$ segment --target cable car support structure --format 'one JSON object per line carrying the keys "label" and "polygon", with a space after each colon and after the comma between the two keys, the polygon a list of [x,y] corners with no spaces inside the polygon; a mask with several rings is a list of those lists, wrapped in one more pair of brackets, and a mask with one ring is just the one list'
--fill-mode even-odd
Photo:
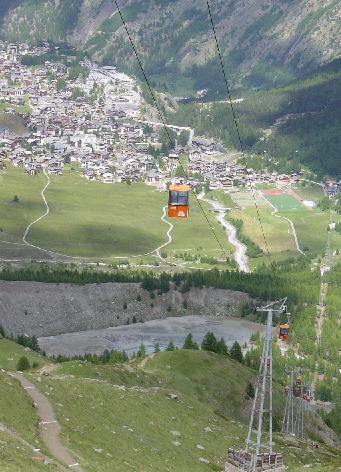
{"label": "cable car support structure", "polygon": [[[273,320],[274,314],[280,314],[286,311],[286,304],[287,298],[285,298],[262,307],[256,309],[258,311],[267,313],[267,327],[266,336],[264,342],[255,394],[248,432],[245,444],[245,450],[241,451],[237,451],[233,449],[229,449],[228,458],[224,472],[235,472],[244,471],[251,472],[256,471],[271,470],[274,472],[284,472],[283,458],[283,454],[273,452],[273,403],[272,374],[273,360],[272,356]],[[268,441],[264,438],[268,434]],[[268,433],[265,431],[268,424]]]}

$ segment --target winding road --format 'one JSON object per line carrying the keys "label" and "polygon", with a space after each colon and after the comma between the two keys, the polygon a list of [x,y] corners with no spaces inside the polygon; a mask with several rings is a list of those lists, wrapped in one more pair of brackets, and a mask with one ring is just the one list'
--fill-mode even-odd
{"label": "winding road", "polygon": [[158,257],[164,261],[164,258],[162,257],[160,252],[162,248],[166,247],[166,246],[172,242],[172,237],[171,233],[174,227],[175,226],[164,218],[167,216],[167,206],[166,206],[164,207],[163,208],[163,215],[161,216],[161,220],[169,226],[169,228],[166,234],[167,238],[168,238],[166,242],[151,252],[150,254],[155,253]]}
{"label": "winding road", "polygon": [[32,222],[28,225],[22,238],[23,242],[24,243],[29,246],[38,249],[43,250],[45,250],[41,248],[34,245],[33,245],[26,240],[27,236],[32,226],[38,222],[49,214],[50,210],[49,206],[45,197],[45,192],[49,185],[50,185],[51,181],[47,173],[46,172],[46,167],[45,169],[44,167],[43,172],[47,179],[47,182],[41,192],[41,196],[44,202],[46,209],[45,213]]}
{"label": "winding road", "polygon": [[227,210],[223,207],[221,203],[204,198],[204,193],[197,196],[199,199],[208,203],[218,212],[216,219],[221,225],[225,227],[228,239],[229,242],[236,248],[234,256],[236,262],[238,266],[239,271],[249,273],[250,271],[248,263],[248,258],[246,254],[247,246],[240,242],[237,236],[237,231],[235,227],[229,222],[225,218]]}

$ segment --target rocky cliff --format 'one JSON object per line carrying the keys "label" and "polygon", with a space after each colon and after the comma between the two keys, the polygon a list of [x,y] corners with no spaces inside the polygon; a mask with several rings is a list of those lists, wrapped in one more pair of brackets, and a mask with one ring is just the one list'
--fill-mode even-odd
{"label": "rocky cliff", "polygon": [[130,323],[162,318],[169,316],[194,315],[236,315],[241,304],[249,301],[249,296],[243,293],[209,287],[193,288],[185,293],[181,293],[174,285],[169,292],[159,295],[155,292],[151,293],[141,288],[139,284],[130,283],[126,284],[113,283],[80,285],[68,284],[56,284],[33,282],[14,282],[0,281],[0,323],[8,334],[23,334],[45,336],[69,332],[110,327]]}

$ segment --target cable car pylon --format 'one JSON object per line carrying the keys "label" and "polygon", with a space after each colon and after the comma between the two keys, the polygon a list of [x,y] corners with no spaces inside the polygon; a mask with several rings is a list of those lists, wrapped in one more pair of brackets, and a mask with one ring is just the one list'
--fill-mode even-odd
{"label": "cable car pylon", "polygon": [[301,374],[303,370],[295,368],[289,368],[291,369],[286,368],[285,371],[290,377],[290,382],[288,388],[285,389],[286,403],[282,423],[281,433],[285,434],[296,435],[296,431],[297,413],[295,417],[295,410],[294,406],[295,400],[295,390],[296,386],[295,385],[294,378],[295,374]]}
{"label": "cable car pylon", "polygon": [[[287,297],[280,300],[256,309],[258,311],[267,313],[267,328],[260,363],[258,378],[248,432],[245,444],[245,449],[241,451],[229,449],[227,462],[225,468],[225,472],[234,472],[245,471],[249,472],[270,470],[274,472],[284,472],[285,468],[283,464],[283,453],[273,453],[272,425],[273,427],[272,414],[273,407],[272,400],[272,365],[273,361],[272,357],[273,319],[274,314],[280,314],[286,312],[286,305]],[[268,424],[268,441],[264,438],[267,424]]]}

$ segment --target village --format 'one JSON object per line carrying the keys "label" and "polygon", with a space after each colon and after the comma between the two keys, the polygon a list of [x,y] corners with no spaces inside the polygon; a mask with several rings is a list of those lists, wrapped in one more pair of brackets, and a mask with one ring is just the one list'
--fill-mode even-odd
{"label": "village", "polygon": [[[115,67],[103,66],[84,60],[75,66],[68,67],[61,62],[44,61],[44,65],[31,66],[23,64],[22,58],[43,56],[51,52],[50,45],[46,42],[39,47],[21,43],[0,42],[0,103],[5,113],[20,115],[25,122],[27,133],[21,136],[12,133],[7,129],[0,129],[0,168],[5,166],[5,161],[10,160],[14,166],[22,167],[27,174],[34,175],[42,171],[61,176],[65,163],[78,163],[84,179],[101,181],[107,184],[122,182],[130,183],[140,181],[164,191],[170,181],[186,181],[193,189],[205,183],[208,189],[232,189],[239,186],[252,187],[261,182],[282,187],[300,182],[300,175],[296,173],[289,175],[258,173],[238,163],[223,145],[205,137],[196,136],[180,127],[169,125],[175,137],[175,146],[168,148],[161,138],[162,124],[148,121],[145,116],[145,104],[138,82],[123,73],[118,72]],[[188,176],[178,172],[178,159],[186,154]],[[18,113],[17,107],[27,106],[27,113]]]}

